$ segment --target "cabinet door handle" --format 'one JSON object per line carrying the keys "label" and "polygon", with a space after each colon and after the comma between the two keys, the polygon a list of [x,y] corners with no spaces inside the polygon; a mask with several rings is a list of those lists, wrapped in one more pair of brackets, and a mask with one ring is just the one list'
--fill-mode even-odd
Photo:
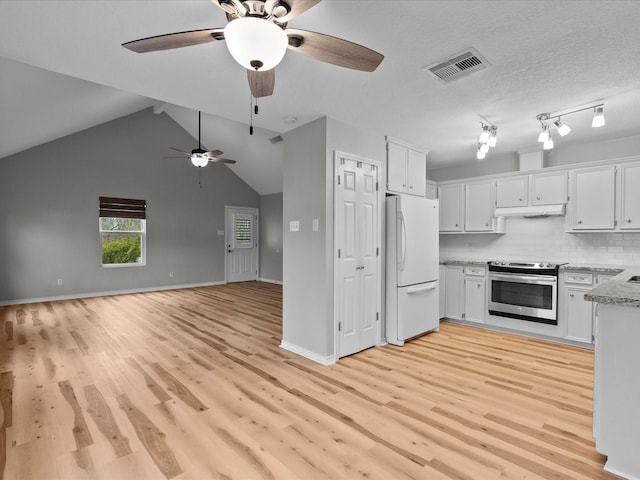
{"label": "cabinet door handle", "polygon": [[627,219],[627,223],[631,223],[633,221],[631,219]]}
{"label": "cabinet door handle", "polygon": [[485,226],[488,227],[489,225],[489,223],[486,223]]}
{"label": "cabinet door handle", "polygon": [[519,201],[521,202],[524,200],[521,198],[519,198]]}
{"label": "cabinet door handle", "polygon": [[580,220],[579,219],[577,223],[579,224],[582,224],[582,221]]}
{"label": "cabinet door handle", "polygon": [[536,197],[538,201],[539,200],[542,198],[539,196]]}
{"label": "cabinet door handle", "polygon": [[574,293],[570,293],[569,296],[573,298],[574,297]]}

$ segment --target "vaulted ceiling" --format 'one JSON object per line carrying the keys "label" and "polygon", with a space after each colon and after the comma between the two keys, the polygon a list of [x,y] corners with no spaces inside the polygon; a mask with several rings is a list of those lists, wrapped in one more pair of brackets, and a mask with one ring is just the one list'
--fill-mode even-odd
{"label": "vaulted ceiling", "polygon": [[[258,135],[249,137],[250,97],[245,71],[232,59],[223,42],[139,55],[121,47],[122,42],[165,33],[224,26],[227,22],[224,12],[209,0],[109,1],[0,1],[0,158],[50,140],[153,105],[165,111],[197,137],[196,109],[204,111],[203,136],[206,147],[224,149],[219,144],[222,133],[227,145],[257,142],[245,163],[257,165],[252,182],[259,193],[274,193],[274,181],[260,185],[263,171],[277,177],[281,170],[280,154],[266,139],[324,115],[375,133],[392,136],[429,150],[429,168],[474,162],[481,118],[498,126],[498,144],[484,161],[537,145],[538,113],[563,111],[603,99],[607,126],[592,130],[590,111],[564,117],[574,132],[556,141],[556,145],[615,139],[640,133],[640,77],[637,63],[640,56],[640,1],[625,1],[399,0],[325,0],[290,22],[289,27],[322,32],[368,46],[386,56],[375,73],[363,73],[316,61],[289,51],[277,69],[274,95],[260,99],[260,114],[253,119]],[[486,59],[490,67],[446,84],[424,69],[472,47]],[[297,124],[284,123],[284,116],[296,116]]]}

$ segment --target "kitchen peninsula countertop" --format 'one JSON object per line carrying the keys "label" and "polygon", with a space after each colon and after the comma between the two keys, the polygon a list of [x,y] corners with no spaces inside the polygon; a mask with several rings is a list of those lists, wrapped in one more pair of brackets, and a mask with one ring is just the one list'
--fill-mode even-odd
{"label": "kitchen peninsula countertop", "polygon": [[640,276],[640,267],[630,267],[607,282],[595,288],[584,295],[585,300],[606,304],[611,304],[630,307],[640,307],[640,283],[635,283],[627,281],[634,276]]}
{"label": "kitchen peninsula countertop", "polygon": [[575,264],[569,263],[560,266],[560,270],[573,270],[593,272],[602,273],[612,273],[617,274],[623,272],[629,268],[622,265],[611,265],[583,264]]}

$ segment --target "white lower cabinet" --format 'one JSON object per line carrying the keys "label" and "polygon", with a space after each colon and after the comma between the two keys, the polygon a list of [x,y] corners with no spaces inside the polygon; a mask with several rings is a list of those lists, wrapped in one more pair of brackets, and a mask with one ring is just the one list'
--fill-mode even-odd
{"label": "white lower cabinet", "polygon": [[465,276],[465,320],[475,322],[484,323],[485,318],[486,306],[485,298],[486,296],[486,281],[484,277]]}
{"label": "white lower cabinet", "polygon": [[439,267],[439,318],[441,319],[446,316],[446,307],[445,309],[446,301],[446,270],[445,266],[441,265]]}
{"label": "white lower cabinet", "polygon": [[567,271],[563,273],[562,292],[563,311],[566,322],[566,339],[584,343],[592,343],[593,337],[593,303],[584,299],[584,294],[590,291],[593,287],[593,274],[584,272],[577,272]]}
{"label": "white lower cabinet", "polygon": [[484,323],[486,312],[486,267],[482,265],[447,265],[445,268],[445,277],[444,284],[445,296],[444,300],[445,304],[445,317],[456,320],[464,320],[472,322]]}
{"label": "white lower cabinet", "polygon": [[595,274],[584,271],[565,271],[562,275],[563,279],[561,293],[561,301],[564,305],[561,312],[566,322],[566,339],[588,344],[593,344],[595,337],[594,317],[595,311],[595,307],[593,303],[584,299],[584,294],[612,278],[613,274]]}
{"label": "white lower cabinet", "polygon": [[451,265],[447,265],[445,268],[445,286],[446,290],[445,303],[445,315],[447,318],[459,320],[464,319],[464,301],[463,266]]}

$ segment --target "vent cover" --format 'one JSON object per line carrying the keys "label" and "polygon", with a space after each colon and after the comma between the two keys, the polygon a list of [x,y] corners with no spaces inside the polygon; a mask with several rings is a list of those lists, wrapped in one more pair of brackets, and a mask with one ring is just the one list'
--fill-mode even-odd
{"label": "vent cover", "polygon": [[490,65],[485,58],[480,55],[475,49],[471,48],[466,51],[457,55],[452,58],[441,61],[433,65],[423,68],[444,82],[450,82],[470,74],[474,72],[486,69]]}

